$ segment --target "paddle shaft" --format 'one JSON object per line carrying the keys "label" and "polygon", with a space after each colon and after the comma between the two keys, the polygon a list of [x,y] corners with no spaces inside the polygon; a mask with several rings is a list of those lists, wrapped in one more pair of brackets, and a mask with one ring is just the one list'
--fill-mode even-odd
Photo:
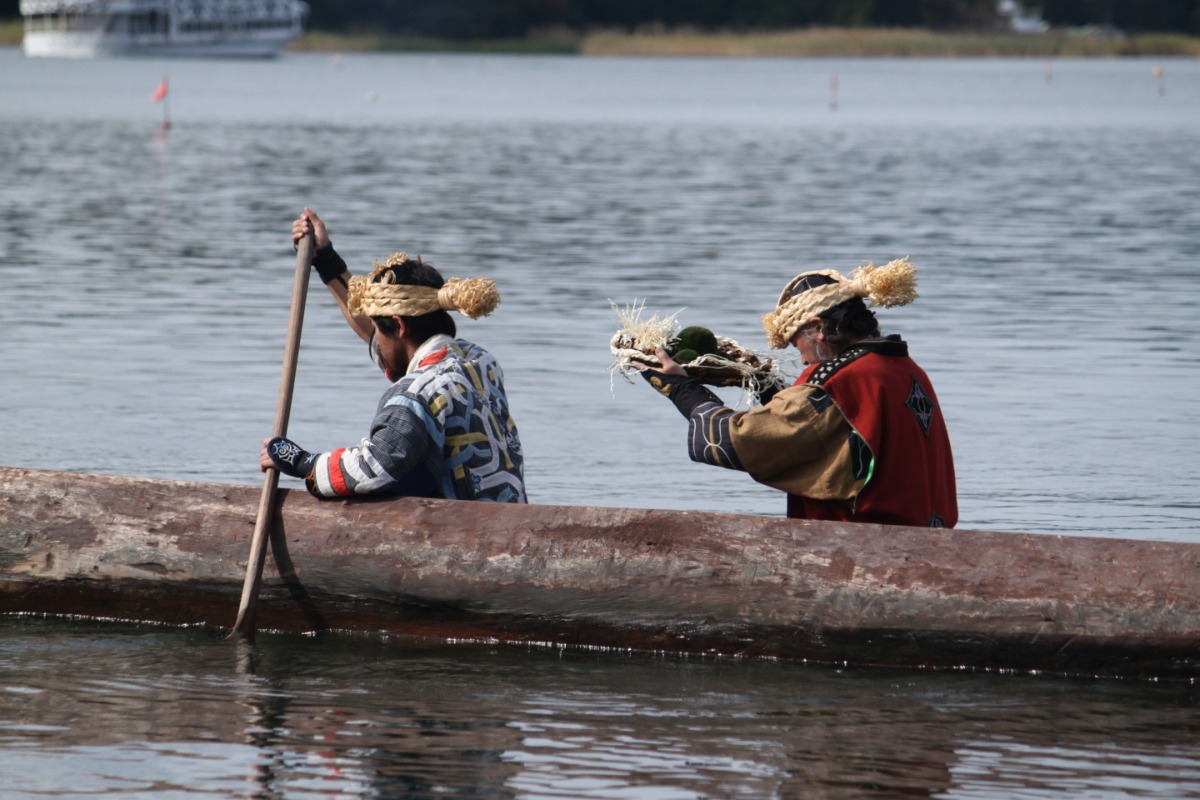
{"label": "paddle shaft", "polygon": [[[268,468],[265,472],[237,618],[229,635],[250,639],[254,637],[257,602],[279,478],[278,469]],[[309,234],[298,243],[294,284],[284,359],[274,425],[274,436],[286,436],[295,382],[305,304],[314,245],[313,235]]]}

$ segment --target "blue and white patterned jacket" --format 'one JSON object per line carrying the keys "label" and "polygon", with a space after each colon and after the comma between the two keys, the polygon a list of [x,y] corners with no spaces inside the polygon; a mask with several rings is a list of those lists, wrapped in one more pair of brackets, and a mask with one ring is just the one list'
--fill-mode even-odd
{"label": "blue and white patterned jacket", "polygon": [[[317,497],[334,498],[368,494],[389,494],[500,502],[527,502],[524,483],[522,450],[515,422],[510,414],[500,366],[494,357],[476,344],[439,334],[424,342],[414,355],[406,375],[392,385],[382,396],[368,436],[356,446],[319,455],[305,485]],[[378,362],[378,352],[372,339],[372,357]]]}

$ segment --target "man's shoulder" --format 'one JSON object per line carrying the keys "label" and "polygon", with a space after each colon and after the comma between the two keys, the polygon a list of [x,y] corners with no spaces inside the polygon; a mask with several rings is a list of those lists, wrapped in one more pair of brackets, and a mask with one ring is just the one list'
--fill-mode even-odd
{"label": "man's shoulder", "polygon": [[473,342],[463,339],[454,339],[453,346],[457,355],[462,359],[474,361],[481,360],[495,360],[495,357],[487,350],[481,346]]}
{"label": "man's shoulder", "polygon": [[763,407],[778,413],[793,406],[809,406],[828,397],[828,391],[821,385],[809,382],[799,382],[778,391]]}
{"label": "man's shoulder", "polygon": [[837,377],[873,372],[890,364],[911,363],[908,353],[908,345],[898,334],[885,337],[863,339],[837,355],[819,363],[805,372],[804,383],[821,386],[827,385]]}
{"label": "man's shoulder", "polygon": [[420,392],[422,388],[440,384],[465,372],[468,364],[478,364],[492,359],[489,353],[481,348],[465,340],[447,338],[420,356],[413,370],[397,383],[395,387],[401,387],[408,392]]}
{"label": "man's shoulder", "polygon": [[463,339],[458,339],[454,341],[451,354],[457,360],[458,368],[464,371],[471,370],[477,371],[497,379],[503,374],[498,359],[489,351],[477,344]]}
{"label": "man's shoulder", "polygon": [[868,353],[888,357],[905,357],[909,355],[907,342],[898,334],[894,334],[883,337],[865,339],[857,345]]}

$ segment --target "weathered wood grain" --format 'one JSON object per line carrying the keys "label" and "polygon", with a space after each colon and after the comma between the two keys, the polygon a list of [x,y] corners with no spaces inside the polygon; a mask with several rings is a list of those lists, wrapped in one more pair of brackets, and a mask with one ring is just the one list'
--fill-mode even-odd
{"label": "weathered wood grain", "polygon": [[[430,636],[781,658],[824,663],[1029,670],[1117,676],[1200,677],[1200,544],[814,522],[726,514],[591,507],[502,505],[421,499],[321,503],[303,492],[283,490],[271,543],[276,566],[267,565],[258,612],[260,628],[291,632],[346,629]],[[256,488],[0,467],[0,613],[43,613],[210,626],[219,631],[235,617],[257,502]]]}

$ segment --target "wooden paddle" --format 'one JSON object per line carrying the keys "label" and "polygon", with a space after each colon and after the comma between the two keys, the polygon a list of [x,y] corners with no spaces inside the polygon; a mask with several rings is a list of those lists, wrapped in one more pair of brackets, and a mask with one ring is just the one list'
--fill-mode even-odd
{"label": "wooden paddle", "polygon": [[[279,477],[278,469],[268,468],[265,474],[237,618],[227,638],[253,639],[258,595],[261,581]],[[296,269],[285,352],[274,426],[274,436],[286,436],[294,387],[305,304],[314,245],[313,235],[309,234],[302,238],[297,247]]]}

